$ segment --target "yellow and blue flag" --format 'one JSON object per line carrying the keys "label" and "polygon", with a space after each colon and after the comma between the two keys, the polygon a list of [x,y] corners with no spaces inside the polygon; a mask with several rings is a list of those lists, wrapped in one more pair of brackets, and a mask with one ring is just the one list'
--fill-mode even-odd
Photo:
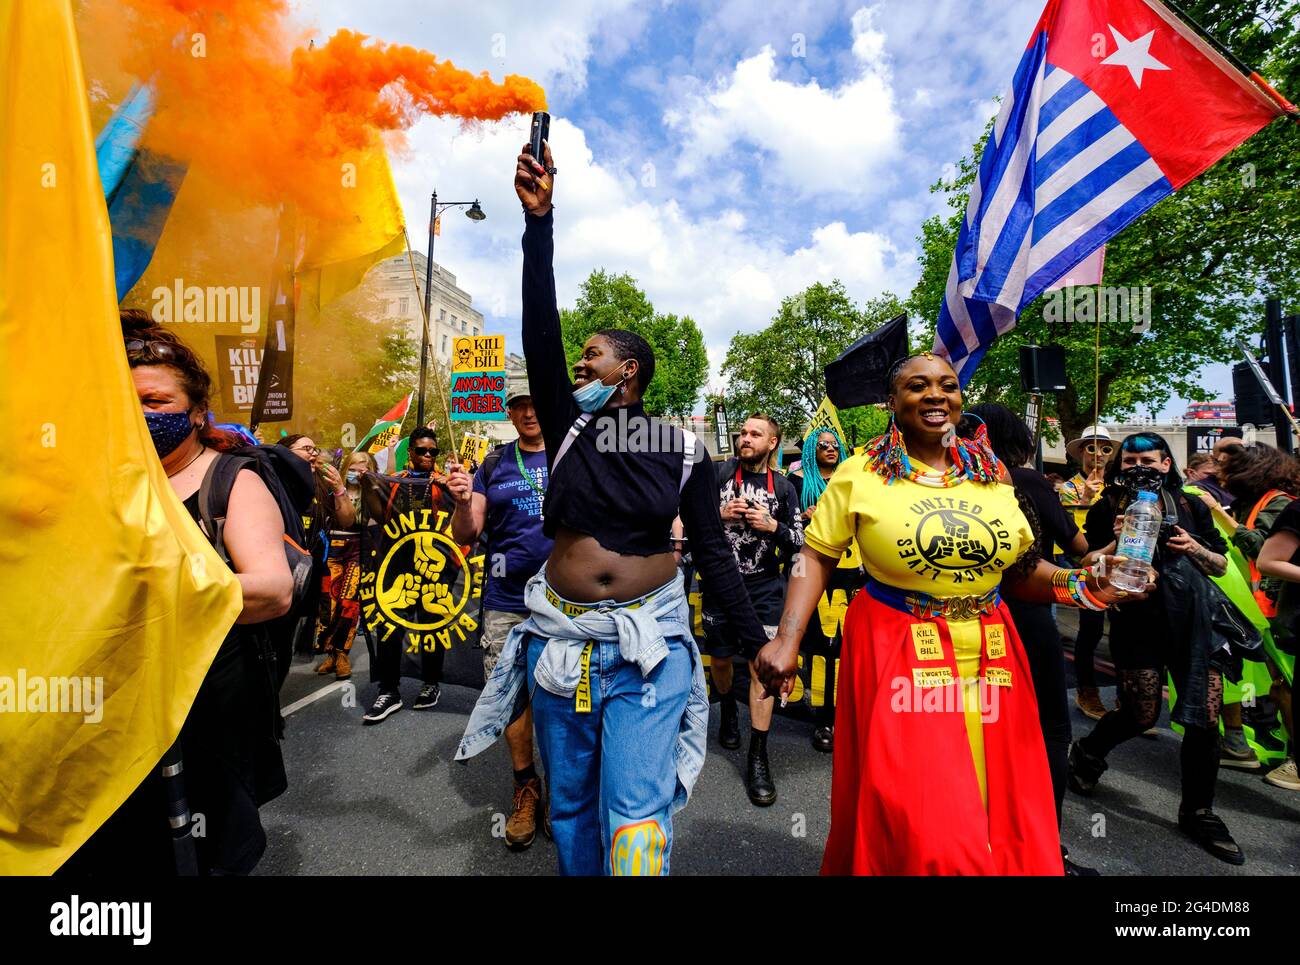
{"label": "yellow and blue flag", "polygon": [[238,582],[217,557],[170,487],[152,445],[130,374],[120,331],[110,228],[90,127],[86,90],[69,0],[0,4],[0,362],[0,422],[8,433],[0,452],[0,732],[0,874],[47,874],[58,868],[127,798],[175,741],[208,667],[243,605]]}

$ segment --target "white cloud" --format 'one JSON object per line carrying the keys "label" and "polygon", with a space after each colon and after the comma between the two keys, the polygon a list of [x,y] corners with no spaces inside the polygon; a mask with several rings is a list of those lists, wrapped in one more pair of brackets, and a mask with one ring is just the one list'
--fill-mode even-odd
{"label": "white cloud", "polygon": [[872,193],[879,183],[871,177],[899,148],[899,123],[885,50],[885,36],[873,27],[874,9],[862,8],[852,16],[853,54],[859,69],[858,76],[834,89],[823,88],[815,79],[798,85],[778,78],[776,53],[771,45],[737,64],[732,74],[702,92],[687,95],[684,102],[664,113],[665,125],[681,133],[684,140],[676,171],[680,177],[690,177],[707,169],[720,158],[734,157],[742,144],[774,163],[774,172],[786,190],[805,196],[824,194],[860,196]]}
{"label": "white cloud", "polygon": [[[594,158],[582,130],[560,117],[551,124],[556,164],[556,280],[561,307],[573,304],[582,281],[595,268],[632,274],[659,310],[695,318],[712,353],[719,361],[733,332],[758,330],[769,322],[782,300],[815,282],[840,278],[859,303],[886,288],[906,292],[915,267],[882,234],[850,230],[838,219],[815,229],[792,251],[785,251],[773,233],[733,209],[694,216],[664,192],[609,170]],[[525,120],[464,133],[454,121],[425,120],[411,133],[409,153],[393,165],[416,248],[423,248],[429,187],[436,185],[444,200],[480,198],[489,218],[478,225],[452,214],[445,215],[434,259],[452,271],[488,318],[489,329],[508,333],[512,350],[518,350],[522,216],[512,185],[514,159],[527,134]]]}

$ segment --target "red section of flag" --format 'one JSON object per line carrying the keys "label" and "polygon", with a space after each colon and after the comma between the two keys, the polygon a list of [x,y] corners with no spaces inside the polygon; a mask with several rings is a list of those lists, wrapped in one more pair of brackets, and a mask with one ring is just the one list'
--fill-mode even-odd
{"label": "red section of flag", "polygon": [[411,394],[407,394],[409,395],[396,405],[378,421],[385,422],[399,421],[403,419],[409,407],[411,399]]}
{"label": "red section of flag", "polygon": [[1173,187],[1177,190],[1282,113],[1278,106],[1211,48],[1204,40],[1155,0],[1051,0],[1040,19],[1038,30],[1048,30],[1047,61],[1082,81],[1097,94],[1154,159]]}

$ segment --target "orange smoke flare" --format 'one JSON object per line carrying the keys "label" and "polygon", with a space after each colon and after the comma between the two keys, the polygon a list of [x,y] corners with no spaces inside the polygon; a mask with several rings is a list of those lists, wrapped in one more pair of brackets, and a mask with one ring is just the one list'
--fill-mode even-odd
{"label": "orange smoke flare", "polygon": [[342,29],[325,44],[307,47],[310,31],[291,22],[286,0],[91,0],[82,14],[82,35],[105,65],[154,82],[158,111],[146,131],[145,146],[168,156],[187,161],[250,202],[297,203],[304,212],[327,216],[327,200],[339,189],[341,165],[380,143],[386,134],[391,142],[424,115],[456,116],[472,124],[545,108],[545,93],[534,81],[512,74],[497,84],[485,72],[477,76],[418,48],[372,40]]}

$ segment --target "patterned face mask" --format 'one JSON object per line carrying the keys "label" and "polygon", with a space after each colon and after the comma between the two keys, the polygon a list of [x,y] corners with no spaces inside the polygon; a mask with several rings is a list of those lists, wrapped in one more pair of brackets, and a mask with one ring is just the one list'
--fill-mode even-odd
{"label": "patterned face mask", "polygon": [[160,458],[164,458],[177,449],[189,436],[194,429],[188,412],[145,412],[144,416],[155,448]]}

